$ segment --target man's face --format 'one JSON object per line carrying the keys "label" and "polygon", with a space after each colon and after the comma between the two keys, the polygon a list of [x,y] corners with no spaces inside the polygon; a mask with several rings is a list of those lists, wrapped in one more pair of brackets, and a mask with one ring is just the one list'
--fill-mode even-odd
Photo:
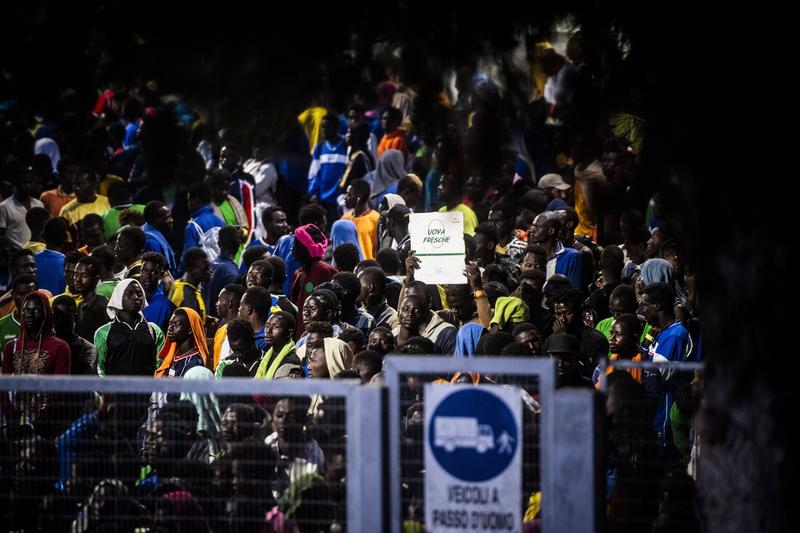
{"label": "man's face", "polygon": [[44,320],[44,310],[42,302],[37,297],[28,298],[23,305],[21,312],[22,323],[29,333],[38,334],[42,327]]}
{"label": "man's face", "polygon": [[604,152],[602,156],[601,165],[603,173],[606,177],[611,178],[613,175],[618,154],[617,152]]}
{"label": "man's face", "polygon": [[115,244],[114,252],[116,258],[119,263],[126,265],[135,259],[137,254],[133,242],[123,235],[118,235]]}
{"label": "man's face", "polygon": [[380,371],[380,369],[374,367],[372,362],[368,361],[360,360],[356,365],[356,370],[359,374],[362,383],[368,382],[374,375]]}
{"label": "man's face", "polygon": [[531,349],[533,354],[540,354],[541,350],[542,342],[540,337],[535,330],[528,330],[520,333],[516,336],[515,341],[519,343],[527,345]]}
{"label": "man's face", "polygon": [[75,315],[73,309],[63,304],[57,304],[53,306],[53,314],[54,328],[58,337],[64,339],[71,337],[74,331]]}
{"label": "man's face", "polygon": [[496,243],[491,238],[485,235],[476,232],[474,236],[474,240],[476,252],[481,251],[490,251],[494,254]]}
{"label": "man's face", "polygon": [[345,198],[345,206],[349,209],[353,209],[357,206],[358,196],[351,185],[349,186],[346,193]]}
{"label": "man's face", "polygon": [[309,364],[308,368],[310,378],[329,378],[330,375],[325,356],[324,347],[320,347],[310,351],[309,358]]}
{"label": "man's face", "polygon": [[75,288],[77,292],[83,295],[89,294],[95,291],[96,286],[99,281],[99,275],[94,272],[91,266],[85,263],[79,263],[75,269],[74,282]]}
{"label": "man's face", "polygon": [[95,194],[97,183],[95,176],[91,173],[83,172],[84,173],[77,174],[73,180],[73,192],[79,202],[90,202]]}
{"label": "man's face", "polygon": [[323,136],[328,140],[332,140],[336,139],[338,132],[338,121],[334,120],[324,120],[323,125]]}
{"label": "man's face", "polygon": [[246,284],[247,288],[258,287],[268,288],[272,280],[267,275],[264,268],[260,265],[252,265],[249,269],[246,278]]}
{"label": "man's face", "polygon": [[393,350],[394,346],[393,339],[390,335],[382,331],[372,331],[368,338],[368,349],[373,350],[385,355],[386,354]]}
{"label": "man's face", "polygon": [[562,303],[555,303],[554,314],[555,318],[559,319],[567,328],[574,324],[576,320],[580,320],[580,314],[571,308],[568,304]]}
{"label": "man's face", "polygon": [[220,152],[220,166],[227,171],[232,172],[237,169],[239,156],[235,149],[229,146],[223,146]]}
{"label": "man's face", "polygon": [[223,180],[219,183],[215,183],[211,188],[213,200],[218,205],[223,203],[227,199],[228,193],[230,189],[230,180]]}
{"label": "man's face", "polygon": [[13,277],[24,274],[36,276],[37,271],[36,262],[34,256],[26,254],[19,257],[13,266]]}
{"label": "man's face", "polygon": [[150,261],[145,261],[141,268],[140,281],[147,294],[152,294],[157,288],[160,281],[163,276],[163,271],[159,265]]}
{"label": "man's face", "polygon": [[330,322],[330,309],[322,302],[313,296],[307,298],[303,306],[303,321],[307,324],[312,321],[317,321]]}
{"label": "man's face", "polygon": [[138,313],[142,310],[144,302],[144,295],[142,290],[137,283],[130,283],[123,294],[122,303],[122,310],[133,313]]}
{"label": "man's face", "polygon": [[609,301],[609,309],[611,313],[613,318],[615,319],[622,314],[630,311],[630,309],[626,309],[624,302],[621,298],[615,297],[611,297]]}
{"label": "man's face", "polygon": [[372,283],[364,276],[360,276],[359,279],[361,289],[357,298],[356,299],[356,304],[362,303],[366,301],[371,291],[372,287]]}
{"label": "man's face", "polygon": [[348,125],[351,129],[355,124],[357,124],[361,118],[359,113],[355,110],[350,110],[348,113]]}
{"label": "man's face", "polygon": [[236,412],[228,408],[225,412],[221,420],[221,436],[223,441],[228,442],[238,442],[244,439],[241,429],[241,425]]}
{"label": "man's face", "polygon": [[[91,250],[106,243],[102,227],[96,224],[90,224],[82,227],[82,238],[85,245]],[[120,236],[117,239],[117,246],[119,241],[126,238]],[[116,251],[116,245],[115,247],[115,253]]]}
{"label": "man's face", "polygon": [[233,339],[229,337],[229,343],[232,354],[236,357],[242,357],[252,351],[255,346],[252,339],[245,336]]}
{"label": "man's face", "polygon": [[231,293],[224,289],[223,289],[219,295],[217,301],[216,307],[217,315],[216,315],[219,319],[226,317],[230,309],[232,296]]}
{"label": "man's face", "polygon": [[510,234],[512,229],[510,220],[504,217],[502,211],[494,210],[490,212],[488,218],[488,222],[492,223],[495,227],[500,237],[506,236]]}
{"label": "man's face", "polygon": [[79,166],[77,165],[68,164],[64,166],[59,174],[59,178],[62,190],[67,193],[72,193],[73,189],[73,181],[79,170]]}
{"label": "man's face", "polygon": [[182,313],[173,313],[173,314],[168,323],[167,333],[166,338],[175,343],[180,343],[188,339],[192,333],[188,318],[187,316]]}
{"label": "man's face", "polygon": [[208,283],[210,279],[210,264],[207,258],[202,258],[194,269],[192,269],[191,274],[193,278],[198,280],[203,283]]}
{"label": "man's face", "polygon": [[546,271],[546,264],[542,264],[540,255],[529,252],[524,255],[520,266],[521,272],[525,272],[535,270],[537,269],[542,271]]}
{"label": "man's face", "polygon": [[274,211],[271,215],[271,220],[265,224],[265,228],[269,236],[276,239],[289,233],[289,226],[287,222],[287,214],[283,211]]}
{"label": "man's face", "polygon": [[664,251],[664,259],[670,262],[672,266],[674,274],[678,275],[682,274],[684,268],[683,263],[682,256],[678,250],[673,248]]}
{"label": "man's face", "polygon": [[417,331],[422,321],[424,313],[424,305],[416,298],[411,298],[407,297],[403,304],[400,313],[400,323],[406,330],[413,331]]}
{"label": "man's face", "polygon": [[283,317],[272,315],[267,322],[265,330],[265,340],[271,345],[283,345],[290,339],[293,332],[286,320]]}
{"label": "man's face", "polygon": [[390,112],[386,111],[381,114],[381,125],[385,133],[391,133],[393,130],[392,126],[394,121],[392,121]]}
{"label": "man's face", "polygon": [[548,218],[541,214],[535,217],[529,229],[528,240],[529,243],[542,243],[548,240],[550,234],[547,222]]}
{"label": "man's face", "polygon": [[658,325],[659,313],[659,306],[655,303],[653,303],[649,295],[645,294],[643,297],[644,309],[644,315],[645,319],[649,324],[654,325]]}
{"label": "man's face", "polygon": [[75,286],[75,273],[77,264],[73,262],[65,262],[64,268],[65,280],[69,289],[73,293],[78,293],[77,289]]}
{"label": "man's face", "polygon": [[616,353],[628,356],[636,355],[637,350],[637,340],[632,333],[627,325],[615,320],[613,323],[610,331],[609,346],[611,353]]}
{"label": "man's face", "polygon": [[439,198],[445,201],[451,200],[455,194],[453,183],[454,179],[451,175],[445,174],[441,176],[438,186],[437,191]]}
{"label": "man's face", "polygon": [[152,225],[161,232],[167,234],[171,233],[174,225],[174,221],[170,209],[166,206],[161,206],[157,212],[157,216]]}
{"label": "man's face", "polygon": [[38,289],[37,285],[34,281],[30,283],[24,284],[19,283],[13,286],[12,291],[12,297],[18,309],[22,309],[22,302],[25,296],[34,291]]}

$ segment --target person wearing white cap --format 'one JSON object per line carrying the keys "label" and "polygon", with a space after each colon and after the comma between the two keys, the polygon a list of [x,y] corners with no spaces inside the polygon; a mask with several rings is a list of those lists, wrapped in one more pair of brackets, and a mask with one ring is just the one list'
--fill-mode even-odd
{"label": "person wearing white cap", "polygon": [[[550,173],[541,177],[538,183],[538,188],[544,191],[548,202],[547,211],[554,210],[568,204],[568,198],[571,187],[571,185],[565,182],[561,176],[554,173]],[[557,200],[562,200],[556,205],[550,205]]]}

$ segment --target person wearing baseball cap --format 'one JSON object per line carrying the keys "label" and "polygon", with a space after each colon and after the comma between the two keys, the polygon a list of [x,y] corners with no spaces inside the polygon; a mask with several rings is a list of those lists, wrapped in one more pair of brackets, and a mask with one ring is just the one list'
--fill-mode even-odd
{"label": "person wearing baseball cap", "polygon": [[571,185],[565,182],[561,176],[554,173],[550,173],[541,177],[538,183],[538,188],[544,191],[547,198],[548,204],[546,210],[551,211],[563,208],[569,206],[568,202],[568,198],[571,187]]}
{"label": "person wearing baseball cap", "polygon": [[592,382],[584,377],[579,370],[579,347],[577,338],[571,334],[563,333],[555,333],[548,338],[546,349],[548,356],[556,359],[556,367],[557,387],[592,387]]}

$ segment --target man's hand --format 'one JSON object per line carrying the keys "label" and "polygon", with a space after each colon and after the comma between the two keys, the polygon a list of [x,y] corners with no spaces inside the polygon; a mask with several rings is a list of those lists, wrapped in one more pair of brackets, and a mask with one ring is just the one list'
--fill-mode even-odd
{"label": "man's hand", "polygon": [[553,323],[553,333],[565,333],[566,329],[566,325],[565,324],[561,319],[557,318],[556,317]]}
{"label": "man's hand", "polygon": [[472,263],[468,263],[465,267],[464,274],[467,279],[469,284],[472,291],[483,290],[483,284],[481,275],[480,270],[478,266]]}
{"label": "man's hand", "polygon": [[405,283],[406,286],[414,281],[414,270],[420,269],[420,259],[414,255],[413,249],[409,254],[405,261],[406,274]]}

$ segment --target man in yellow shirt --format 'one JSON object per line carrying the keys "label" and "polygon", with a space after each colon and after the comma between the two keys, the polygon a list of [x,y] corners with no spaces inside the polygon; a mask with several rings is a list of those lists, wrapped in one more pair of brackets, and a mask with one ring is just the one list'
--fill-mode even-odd
{"label": "man in yellow shirt", "polygon": [[88,169],[83,169],[77,173],[73,181],[73,191],[75,195],[75,199],[66,204],[61,210],[60,215],[72,224],[77,224],[82,218],[91,213],[93,213],[101,216],[111,208],[107,198],[96,193],[97,183],[94,172]]}
{"label": "man in yellow shirt", "polygon": [[357,230],[359,243],[364,255],[364,259],[374,259],[377,250],[378,223],[380,216],[378,212],[370,208],[367,204],[370,194],[370,186],[364,179],[357,179],[352,181],[348,187],[345,199],[345,206],[351,210],[342,215],[342,219],[353,221]]}
{"label": "man in yellow shirt", "polygon": [[440,179],[438,187],[438,198],[446,204],[438,212],[459,212],[463,213],[464,225],[464,233],[473,236],[478,223],[477,217],[473,210],[462,202],[463,194],[463,185],[461,180],[456,176],[452,174],[443,174]]}

